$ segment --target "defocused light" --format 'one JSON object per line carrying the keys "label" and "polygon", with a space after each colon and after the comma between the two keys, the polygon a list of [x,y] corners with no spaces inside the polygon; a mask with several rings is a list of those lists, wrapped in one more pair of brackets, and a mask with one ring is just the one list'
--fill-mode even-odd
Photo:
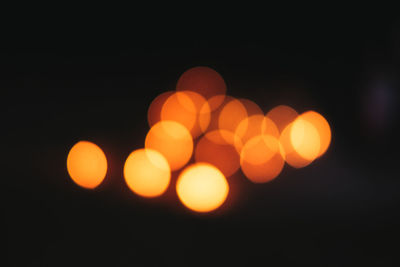
{"label": "defocused light", "polygon": [[[184,72],[179,79],[177,83],[176,89],[179,91],[192,91],[198,93],[203,96],[207,100],[214,96],[218,95],[222,96],[226,94],[226,85],[224,80],[219,73],[212,69],[208,67],[201,66],[192,68]],[[212,106],[210,106],[212,111],[222,103],[223,98],[219,98],[220,101],[214,101]]]}
{"label": "defocused light", "polygon": [[188,162],[191,157],[193,150],[193,141],[189,131],[182,125],[176,122],[172,121],[160,121],[151,128],[148,133],[146,137],[145,144],[145,148],[153,149],[161,153],[167,160],[170,166],[171,170],[176,170],[184,166]]}
{"label": "defocused light", "polygon": [[242,144],[244,144],[252,138],[261,135],[270,135],[276,138],[279,138],[279,132],[274,122],[267,117],[263,115],[255,115],[248,117],[241,121],[235,131],[235,134],[239,137],[240,141],[239,146],[235,142],[235,147],[240,154],[240,148]]}
{"label": "defocused light", "polygon": [[195,158],[196,162],[206,162],[211,164],[218,168],[226,177],[228,177],[235,173],[240,167],[240,159],[239,155],[236,150],[234,145],[235,141],[235,135],[229,131],[221,130],[217,130],[206,133],[198,142],[195,149]]}
{"label": "defocused light", "polygon": [[325,153],[329,146],[331,141],[331,130],[329,124],[325,118],[320,114],[314,111],[309,111],[300,115],[301,119],[309,122],[315,127],[318,132],[320,140],[320,149],[318,155],[318,157],[322,156]]}
{"label": "defocused light", "polygon": [[171,171],[168,162],[162,154],[152,149],[140,149],[132,152],[127,159],[124,166],[124,174],[125,180],[129,188],[135,193],[144,197],[155,197],[164,193],[170,182]]}
{"label": "defocused light", "polygon": [[105,177],[107,170],[107,162],[106,157],[103,151],[95,144],[91,142],[85,141],[80,141],[73,146],[70,151],[67,158],[67,169],[70,176],[75,183],[82,187],[92,189],[96,187],[101,184]]}
{"label": "defocused light", "polygon": [[312,160],[316,159],[319,153],[320,149],[320,138],[318,132],[314,126],[309,122],[300,117],[294,121],[291,130],[290,137],[293,147],[298,154],[307,160]]}
{"label": "defocused light", "polygon": [[280,152],[285,161],[291,166],[295,168],[299,168],[304,167],[310,164],[313,160],[303,158],[294,148],[291,139],[291,135],[292,127],[293,123],[290,123],[282,132],[279,139],[280,143]]}
{"label": "defocused light", "polygon": [[148,110],[148,123],[151,128],[154,124],[155,124],[161,120],[161,111],[165,102],[174,92],[172,91],[167,91],[157,96],[151,103]]}
{"label": "defocused light", "polygon": [[284,160],[279,152],[279,142],[277,138],[273,136],[269,135],[259,135],[249,140],[243,147],[240,157],[240,162],[242,170],[246,177],[250,180],[256,183],[262,183],[270,181],[278,176],[283,168],[284,164]]}
{"label": "defocused light", "polygon": [[292,108],[288,106],[284,105],[280,105],[270,110],[266,115],[266,117],[267,117],[273,121],[277,127],[280,133],[282,133],[285,128],[298,117],[298,113]]}
{"label": "defocused light", "polygon": [[184,92],[176,92],[168,97],[163,106],[161,112],[161,120],[165,120],[174,121],[179,123],[184,126],[191,132],[196,122],[197,117],[197,113],[196,108],[193,102],[189,96]]}
{"label": "defocused light", "polygon": [[[210,119],[208,125],[207,131],[210,131],[219,130],[219,121],[220,115],[222,111],[226,104],[236,99],[232,97],[227,95],[228,96],[222,95],[218,95],[213,97],[207,101],[208,106],[211,107],[217,105],[214,103],[218,102],[219,103],[218,107],[213,109],[212,108]],[[222,102],[220,104],[219,101],[220,101]]]}
{"label": "defocused light", "polygon": [[238,99],[245,108],[247,112],[247,116],[250,116],[248,117],[255,115],[262,115],[263,113],[262,109],[254,102],[248,99],[243,98],[239,98],[241,99]]}
{"label": "defocused light", "polygon": [[207,128],[209,124],[211,115],[211,111],[208,103],[203,96],[197,93],[190,91],[181,91],[173,94],[168,98],[163,107],[161,113],[161,120],[171,120],[180,123],[186,127],[191,133],[193,138],[195,138],[202,134]]}
{"label": "defocused light", "polygon": [[177,180],[176,189],[178,197],[185,206],[190,209],[197,212],[209,212],[215,210],[223,204],[229,192],[229,186],[224,176],[217,168],[210,164],[204,163],[198,163],[191,165],[182,171]]}
{"label": "defocused light", "polygon": [[218,123],[219,129],[234,132],[239,124],[243,119],[247,118],[247,112],[245,107],[239,100],[235,99],[233,99],[224,105],[219,115],[218,119]]}

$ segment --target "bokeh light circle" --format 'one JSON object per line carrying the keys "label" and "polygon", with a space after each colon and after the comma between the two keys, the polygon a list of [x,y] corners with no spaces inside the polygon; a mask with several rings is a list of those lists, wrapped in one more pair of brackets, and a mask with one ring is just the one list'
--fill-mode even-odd
{"label": "bokeh light circle", "polygon": [[199,140],[196,145],[195,150],[195,158],[196,162],[206,162],[211,164],[218,168],[226,177],[233,175],[240,167],[240,158],[238,154],[234,145],[235,143],[239,143],[240,141],[234,139],[238,138],[232,133],[228,131],[222,130],[216,130],[214,131],[208,132],[203,136]]}
{"label": "bokeh light circle", "polygon": [[178,122],[184,126],[191,132],[194,127],[196,122],[197,116],[196,106],[192,100],[187,93],[183,92],[175,92],[167,98],[161,110],[161,115],[160,117],[162,121],[166,120]]}
{"label": "bokeh light circle", "polygon": [[279,138],[279,132],[274,122],[266,116],[258,114],[259,115],[253,115],[242,120],[238,125],[235,131],[235,135],[239,138],[235,139],[241,141],[234,144],[239,154],[241,151],[242,144],[244,144],[252,138],[261,135],[270,135],[276,138]]}
{"label": "bokeh light circle", "polygon": [[[198,93],[203,96],[207,100],[214,96],[218,95],[223,96],[226,94],[226,85],[224,80],[220,74],[211,68],[203,66],[200,66],[189,69],[182,74],[178,80],[176,90],[181,91],[192,91]],[[213,110],[219,106],[223,102],[223,97],[219,97],[221,98],[215,99],[219,101],[214,101],[210,107]]]}
{"label": "bokeh light circle", "polygon": [[320,137],[318,132],[316,128],[309,122],[300,117],[294,121],[291,130],[290,135],[290,139],[293,147],[296,152],[302,157],[307,160],[311,161],[317,158],[319,154],[320,148]]}
{"label": "bokeh light circle", "polygon": [[285,128],[298,117],[298,115],[297,111],[290,107],[286,105],[279,105],[270,110],[266,115],[266,116],[274,122],[280,133],[282,133]]}
{"label": "bokeh light circle", "polygon": [[301,168],[306,166],[313,162],[313,159],[306,159],[303,157],[294,149],[291,138],[291,134],[292,130],[293,122],[288,124],[282,132],[280,136],[279,143],[280,141],[280,152],[286,163],[295,168]]}
{"label": "bokeh light circle", "polygon": [[106,175],[107,171],[107,160],[105,155],[101,148],[95,144],[91,142],[87,141],[80,141],[74,145],[69,152],[67,159],[67,169],[70,176],[73,181],[78,185],[85,188],[92,189],[100,185],[104,179]]}
{"label": "bokeh light circle", "polygon": [[149,126],[151,127],[155,124],[161,120],[161,112],[165,102],[173,93],[174,95],[174,91],[167,91],[157,96],[151,103],[148,109],[147,117]]}
{"label": "bokeh light circle", "polygon": [[147,134],[145,141],[145,148],[153,149],[161,153],[167,160],[170,166],[171,170],[176,170],[182,168],[190,159],[192,155],[193,149],[193,140],[191,135],[188,129],[182,125],[174,121],[160,121],[151,128]]}
{"label": "bokeh light circle", "polygon": [[176,188],[177,194],[181,202],[188,208],[194,211],[203,213],[213,211],[222,205],[226,199],[229,191],[229,186],[227,181],[223,174],[217,168],[210,164],[206,163],[195,163],[185,168],[179,176],[177,181]]}
{"label": "bokeh light circle", "polygon": [[225,104],[220,112],[218,116],[218,127],[219,129],[234,132],[237,127],[241,121],[248,117],[247,111],[245,107],[239,100],[235,99],[233,99]]}
{"label": "bokeh light circle", "polygon": [[246,177],[250,180],[255,183],[264,183],[272,180],[278,176],[282,170],[284,165],[284,161],[279,151],[279,141],[276,137],[269,135],[259,135],[250,139],[243,147],[240,157],[240,162],[242,171]]}
{"label": "bokeh light circle", "polygon": [[124,176],[127,186],[135,193],[144,197],[156,197],[162,195],[166,190],[170,182],[171,172],[168,162],[162,154],[157,151],[150,149],[138,149],[131,153],[126,160],[124,167]]}
{"label": "bokeh light circle", "polygon": [[320,114],[314,111],[308,111],[300,115],[301,119],[309,122],[315,127],[318,132],[320,139],[320,150],[317,157],[321,157],[327,150],[330,144],[331,140],[331,130],[329,124],[325,118]]}

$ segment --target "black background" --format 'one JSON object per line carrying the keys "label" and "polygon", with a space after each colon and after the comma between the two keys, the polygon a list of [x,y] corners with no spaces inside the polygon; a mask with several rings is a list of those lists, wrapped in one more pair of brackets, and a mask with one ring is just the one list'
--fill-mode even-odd
{"label": "black background", "polygon": [[[254,24],[191,25],[182,21],[181,26],[155,30],[134,24],[129,31],[112,32],[99,38],[57,36],[57,44],[35,41],[41,38],[32,33],[17,45],[2,49],[0,55],[0,77],[3,143],[3,191],[5,211],[7,253],[10,266],[221,266],[233,265],[248,266],[398,266],[400,183],[398,173],[398,94],[400,58],[400,24],[391,16],[333,16],[307,17],[261,20]],[[278,178],[268,184],[254,185],[239,172],[229,179],[231,191],[227,201],[220,209],[210,214],[196,214],[183,207],[173,191],[176,173],[166,194],[156,199],[143,199],[130,192],[125,185],[122,176],[123,163],[131,151],[143,147],[147,130],[147,109],[152,100],[163,91],[174,90],[178,78],[185,70],[197,66],[208,66],[219,72],[226,81],[229,95],[252,99],[266,112],[278,104],[288,104],[300,112],[312,109],[324,115],[332,127],[332,143],[326,154],[308,167],[297,170],[286,166]],[[78,140],[89,140],[99,145],[107,156],[109,167],[105,181],[95,190],[83,190],[69,179],[66,168],[66,158],[69,150]],[[57,30],[47,33],[51,38]]]}

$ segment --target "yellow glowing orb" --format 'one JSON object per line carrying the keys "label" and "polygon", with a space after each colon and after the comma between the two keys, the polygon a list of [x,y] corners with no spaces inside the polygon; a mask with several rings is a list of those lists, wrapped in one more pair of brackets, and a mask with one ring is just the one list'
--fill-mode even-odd
{"label": "yellow glowing orb", "polygon": [[124,178],[129,188],[135,193],[144,197],[156,197],[162,195],[167,188],[170,182],[171,171],[168,162],[162,154],[154,150],[148,149],[139,149],[132,152],[127,159],[124,166]]}
{"label": "yellow glowing orb", "polygon": [[104,179],[107,172],[107,162],[106,157],[103,151],[95,144],[91,142],[87,141],[80,141],[73,146],[70,151],[67,158],[67,169],[70,176],[74,182],[80,186],[85,188],[92,189],[96,187],[101,184]]}
{"label": "yellow glowing orb", "polygon": [[294,121],[291,129],[290,138],[292,144],[295,151],[302,157],[307,160],[313,160],[318,157],[320,150],[320,137],[318,132],[314,125],[307,121],[299,118]]}
{"label": "yellow glowing orb", "polygon": [[212,165],[207,163],[196,163],[184,169],[177,180],[176,189],[179,198],[186,207],[197,212],[209,212],[215,210],[223,204],[227,197],[229,190],[229,186],[226,179],[222,173],[222,172]]}
{"label": "yellow glowing orb", "polygon": [[325,153],[329,146],[331,141],[331,130],[329,124],[325,118],[320,114],[314,111],[308,111],[299,116],[304,120],[310,122],[316,129],[318,131],[321,143],[320,146],[320,150],[318,156],[319,157],[323,155]]}

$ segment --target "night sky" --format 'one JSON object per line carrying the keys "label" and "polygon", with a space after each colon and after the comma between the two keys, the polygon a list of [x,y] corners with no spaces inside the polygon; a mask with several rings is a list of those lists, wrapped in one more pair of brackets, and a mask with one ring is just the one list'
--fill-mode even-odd
{"label": "night sky", "polygon": [[[26,42],[0,50],[0,77],[2,126],[2,187],[7,253],[10,266],[333,266],[399,266],[400,208],[399,141],[399,127],[400,23],[389,16],[378,19],[333,16],[328,18],[317,19],[267,20],[241,27],[225,24],[220,27],[201,26],[187,30],[182,27],[153,30],[136,30],[137,25],[128,32],[83,42],[79,39],[54,45]],[[295,169],[286,165],[276,180],[263,184],[253,184],[239,172],[228,180],[232,191],[221,208],[209,214],[198,214],[190,211],[179,202],[174,189],[177,173],[173,173],[172,183],[164,196],[153,199],[144,199],[132,193],[125,184],[122,173],[124,161],[132,151],[143,147],[147,130],[147,109],[154,98],[163,92],[174,89],[179,76],[188,68],[207,65],[220,73],[227,83],[227,95],[254,100],[266,112],[280,104],[290,105],[300,113],[311,109],[319,112],[329,121],[332,131],[332,142],[326,154],[305,168]],[[69,149],[79,140],[89,140],[100,146],[106,154],[109,167],[105,181],[95,190],[83,189],[72,182],[67,173],[66,160]]]}

